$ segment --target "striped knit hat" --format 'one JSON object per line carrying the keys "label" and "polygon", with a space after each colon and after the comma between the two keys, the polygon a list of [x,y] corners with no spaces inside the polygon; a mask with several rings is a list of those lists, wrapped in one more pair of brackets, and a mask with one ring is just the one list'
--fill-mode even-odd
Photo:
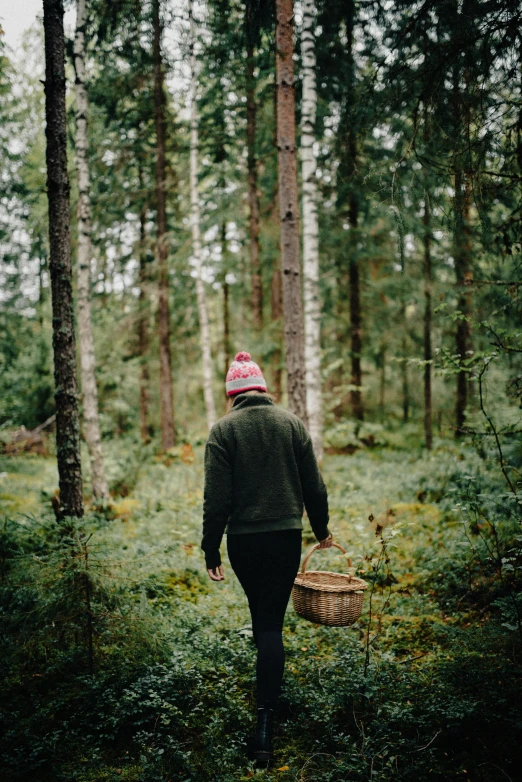
{"label": "striped knit hat", "polygon": [[247,352],[239,352],[236,356],[229,369],[226,376],[226,390],[227,396],[232,396],[245,391],[254,390],[266,391],[267,387],[266,382],[262,374],[260,367],[251,359],[251,355]]}

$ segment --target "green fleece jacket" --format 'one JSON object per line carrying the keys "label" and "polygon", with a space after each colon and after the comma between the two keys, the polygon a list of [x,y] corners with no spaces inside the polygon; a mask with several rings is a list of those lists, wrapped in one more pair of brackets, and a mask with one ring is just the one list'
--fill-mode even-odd
{"label": "green fleece jacket", "polygon": [[328,536],[328,508],[327,491],[316,461],[310,437],[300,418],[274,404],[268,396],[258,395],[238,394],[231,411],[214,425],[210,432],[205,451],[205,482],[203,516],[203,537],[201,546],[205,554],[207,568],[215,568],[221,563],[220,546],[224,532],[235,534],[302,528],[302,515],[305,507],[316,539],[321,540]]}

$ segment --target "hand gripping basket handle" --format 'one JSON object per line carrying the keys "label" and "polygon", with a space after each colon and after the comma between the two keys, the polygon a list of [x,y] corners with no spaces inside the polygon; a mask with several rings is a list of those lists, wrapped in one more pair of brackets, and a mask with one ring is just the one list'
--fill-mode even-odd
{"label": "hand gripping basket handle", "polygon": [[[320,548],[320,543],[317,543],[312,547],[302,563],[301,571],[303,574],[306,573],[306,567],[311,556],[314,552]],[[331,545],[339,549],[342,553],[346,555],[346,551],[343,546],[338,543],[333,541]],[[347,557],[348,567],[352,567],[351,559]]]}

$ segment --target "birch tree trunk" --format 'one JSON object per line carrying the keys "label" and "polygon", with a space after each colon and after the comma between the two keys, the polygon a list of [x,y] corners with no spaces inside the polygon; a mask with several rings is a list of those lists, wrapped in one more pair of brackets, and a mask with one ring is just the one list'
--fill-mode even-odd
{"label": "birch tree trunk", "polygon": [[91,316],[91,235],[90,178],[88,158],[88,136],[87,132],[88,100],[86,85],[85,50],[86,0],[76,0],[76,27],[74,45],[74,53],[76,105],[76,126],[75,147],[78,184],[78,257],[77,280],[78,312],[78,333],[80,354],[84,431],[90,459],[93,497],[97,500],[104,500],[108,498],[108,487],[105,475],[98,411],[98,398],[95,373],[95,358]]}
{"label": "birch tree trunk", "polygon": [[301,44],[302,58],[302,86],[303,90],[302,105],[301,136],[302,186],[304,307],[306,388],[307,413],[310,432],[317,460],[321,461],[323,456],[322,429],[323,425],[320,360],[320,312],[318,231],[316,161],[313,148],[315,137],[315,127],[317,100],[315,69],[316,65],[315,46],[315,20],[316,12],[314,0],[304,0],[302,8],[303,15]]}
{"label": "birch tree trunk", "polygon": [[168,296],[168,256],[166,206],[165,134],[165,104],[163,67],[161,45],[160,0],[153,0],[153,15],[154,37],[153,47],[154,67],[154,93],[156,144],[156,188],[157,210],[157,252],[159,272],[158,301],[158,314],[160,381],[161,439],[163,451],[175,446],[172,370],[170,339],[170,320]]}
{"label": "birch tree trunk", "polygon": [[307,422],[304,347],[304,329],[301,284],[297,173],[296,146],[293,23],[293,0],[276,0],[276,59],[277,105],[278,172],[283,284],[284,331],[285,335],[288,403],[290,411]]}
{"label": "birch tree trunk", "polygon": [[191,74],[190,95],[191,117],[190,154],[190,183],[191,205],[191,220],[193,247],[193,255],[196,271],[196,286],[203,365],[203,387],[208,426],[210,430],[216,420],[216,412],[212,387],[212,364],[211,347],[208,314],[202,272],[201,241],[200,230],[200,211],[198,189],[198,128],[197,105],[197,86],[195,45],[196,31],[193,13],[193,1],[189,0],[190,36],[190,62]]}
{"label": "birch tree trunk", "polygon": [[56,439],[60,497],[60,509],[57,513],[58,518],[70,516],[81,517],[84,511],[83,500],[76,373],[76,357],[72,289],[69,212],[69,182],[67,169],[65,79],[64,55],[63,0],[44,0],[45,75],[46,157],[50,256],[49,269],[51,282],[54,370],[56,413]]}

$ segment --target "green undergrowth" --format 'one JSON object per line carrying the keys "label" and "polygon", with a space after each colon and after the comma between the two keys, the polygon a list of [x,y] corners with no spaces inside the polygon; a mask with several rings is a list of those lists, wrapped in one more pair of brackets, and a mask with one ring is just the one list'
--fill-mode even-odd
{"label": "green undergrowth", "polygon": [[[520,535],[516,503],[508,494],[493,460],[478,456],[471,448],[441,442],[432,454],[369,447],[326,457],[324,471],[330,494],[331,526],[360,576],[369,581],[362,618],[351,628],[327,628],[306,623],[289,607],[285,628],[287,659],[284,689],[277,714],[275,766],[268,770],[255,770],[247,756],[254,716],[254,653],[245,600],[224,556],[226,582],[214,585],[207,577],[199,547],[202,495],[202,447],[195,447],[195,461],[181,459],[181,449],[162,459],[135,443],[111,442],[107,458],[112,487],[119,492],[108,509],[90,509],[84,520],[58,527],[48,507],[57,480],[53,461],[38,457],[0,458],[0,508],[3,516],[0,546],[0,668],[3,682],[0,697],[0,778],[10,781],[149,782],[225,782],[248,779],[319,782],[374,780],[516,780],[520,763],[521,714],[520,653]],[[345,570],[348,564],[337,550],[315,552],[309,567]],[[314,542],[306,530],[305,547]]]}

